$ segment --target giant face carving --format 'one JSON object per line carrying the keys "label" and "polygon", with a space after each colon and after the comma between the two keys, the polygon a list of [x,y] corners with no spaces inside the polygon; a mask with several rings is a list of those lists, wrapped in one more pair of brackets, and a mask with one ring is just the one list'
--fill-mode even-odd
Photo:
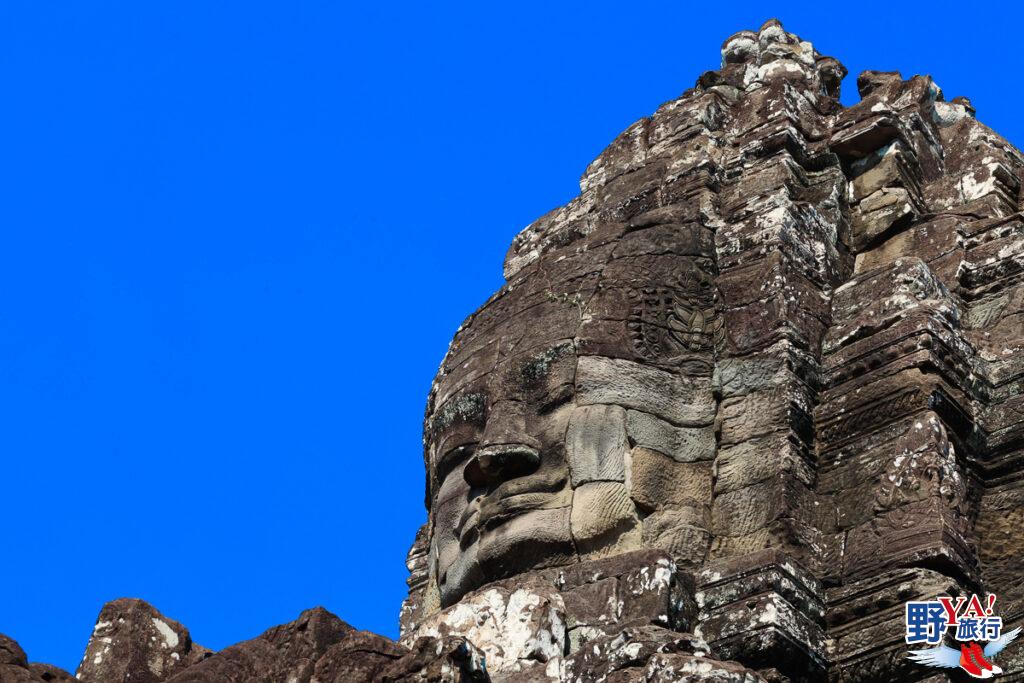
{"label": "giant face carving", "polygon": [[[1023,159],[1016,149],[975,119],[967,101],[946,102],[931,78],[865,71],[857,80],[862,101],[846,109],[835,100],[845,68],[773,22],[725,42],[722,69],[701,75],[696,87],[625,130],[586,170],[578,198],[536,221],[517,237],[506,261],[507,285],[460,330],[432,390],[426,444],[432,509],[409,554],[410,596],[402,610],[406,639],[504,623],[501,591],[440,611],[479,584],[530,569],[653,547],[690,566],[702,604],[695,628],[713,650],[759,668],[769,660],[791,679],[897,678],[901,617],[885,605],[981,583],[1015,600],[1022,597],[1019,567],[1024,545],[1011,542],[1022,511],[1019,479],[1021,411],[1013,390],[1020,375],[1024,294],[1020,272]],[[564,593],[571,655],[579,663],[591,630],[616,639],[624,637],[615,613],[639,592],[611,576],[630,566],[642,574],[658,552],[539,576]],[[864,651],[865,628],[885,625],[889,634]],[[848,635],[829,648],[824,622]],[[615,590],[611,612],[588,603]]]}
{"label": "giant face carving", "polygon": [[431,576],[442,604],[451,604],[475,586],[531,569],[559,565],[648,546],[665,548],[699,563],[707,549],[715,404],[711,388],[715,351],[724,341],[718,294],[709,270],[710,235],[698,225],[664,224],[531,264],[481,308],[458,332],[432,390],[426,418],[425,443],[429,476]]}

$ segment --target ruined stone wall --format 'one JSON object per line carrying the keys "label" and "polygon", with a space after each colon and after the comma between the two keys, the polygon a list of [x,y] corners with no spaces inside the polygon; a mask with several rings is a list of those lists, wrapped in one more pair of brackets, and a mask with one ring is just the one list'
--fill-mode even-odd
{"label": "ruined stone wall", "polygon": [[[692,626],[717,656],[798,679],[879,680],[928,674],[905,660],[902,626],[903,601],[983,588],[999,594],[1008,622],[1021,616],[1021,544],[1014,539],[1021,508],[1022,380],[1024,225],[1021,218],[1022,155],[976,119],[967,99],[946,100],[931,78],[867,71],[856,80],[862,101],[846,109],[837,102],[844,67],[771,21],[757,32],[741,31],[723,44],[721,69],[701,75],[695,88],[629,127],[585,170],[579,197],[535,222],[517,236],[505,261],[506,288],[527,287],[538,278],[553,292],[566,280],[558,271],[573,267],[579,315],[569,327],[577,355],[576,402],[606,404],[589,431],[607,433],[619,404],[658,428],[624,427],[626,473],[620,480],[636,509],[637,541],[623,534],[602,550],[604,557],[647,547],[664,551],[679,573],[695,577],[697,610]],[[683,376],[690,387],[669,401],[637,403],[622,372],[606,396],[579,401],[594,366],[637,363],[669,373],[650,380],[651,393]],[[411,593],[404,616],[409,639],[438,607],[420,604],[430,585],[429,523],[410,555]],[[691,409],[702,400],[691,389],[705,381],[714,401],[713,443],[679,430],[681,405]],[[455,349],[438,377],[442,385],[466,357]],[[570,609],[568,651],[577,651]],[[579,542],[576,561],[591,561]]]}
{"label": "ruined stone wall", "polygon": [[[701,75],[695,87],[628,128],[585,170],[579,196],[518,234],[505,260],[506,284],[458,331],[429,397],[425,434],[428,517],[408,556],[410,595],[403,606],[401,643],[361,632],[320,609],[217,654],[193,644],[185,628],[139,601],[116,601],[104,609],[77,675],[83,683],[270,681],[305,683],[376,681],[835,681],[952,680],[907,660],[903,634],[904,601],[976,591],[995,592],[1007,629],[1024,620],[1024,323],[1024,157],[979,121],[967,99],[947,100],[929,77],[867,71],[856,80],[862,101],[846,109],[837,101],[845,68],[773,21],[724,42],[721,68]],[[66,680],[67,674],[28,662],[14,642],[0,638],[0,681]],[[1024,677],[1024,648],[1017,642],[999,660],[1010,676]]]}

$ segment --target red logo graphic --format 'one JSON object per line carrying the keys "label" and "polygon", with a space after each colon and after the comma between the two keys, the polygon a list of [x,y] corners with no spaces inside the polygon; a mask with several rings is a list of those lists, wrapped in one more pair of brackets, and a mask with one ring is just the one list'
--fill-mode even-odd
{"label": "red logo graphic", "polygon": [[[1003,671],[990,661],[1017,638],[1021,631],[1020,627],[1002,634],[1002,619],[994,614],[995,594],[989,594],[984,602],[976,595],[953,598],[944,596],[932,601],[912,601],[905,604],[905,639],[907,643],[925,643],[939,646],[928,649],[911,651],[907,656],[921,665],[942,668],[960,668],[974,678],[989,678]],[[948,636],[959,642],[959,650],[939,643]],[[982,648],[981,642],[988,642]]]}

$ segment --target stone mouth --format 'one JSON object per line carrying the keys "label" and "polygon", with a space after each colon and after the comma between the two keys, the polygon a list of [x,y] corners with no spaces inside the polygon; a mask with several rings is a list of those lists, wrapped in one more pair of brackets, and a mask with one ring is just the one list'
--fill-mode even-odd
{"label": "stone mouth", "polygon": [[528,476],[537,470],[542,459],[537,448],[521,443],[493,445],[479,449],[464,469],[464,477],[472,486],[487,487]]}
{"label": "stone mouth", "polygon": [[538,481],[537,490],[518,490],[513,493],[505,492],[500,489],[474,500],[467,508],[461,517],[455,532],[463,547],[470,545],[478,540],[480,533],[494,530],[514,518],[535,510],[551,507],[558,494],[546,489],[544,481]]}

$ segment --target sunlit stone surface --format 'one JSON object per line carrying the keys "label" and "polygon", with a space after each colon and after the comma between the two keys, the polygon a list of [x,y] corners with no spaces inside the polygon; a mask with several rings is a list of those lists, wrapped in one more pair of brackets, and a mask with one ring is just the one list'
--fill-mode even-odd
{"label": "sunlit stone surface", "polygon": [[[302,683],[365,681],[836,681],[921,680],[932,674],[904,657],[903,602],[980,588],[996,593],[1008,628],[1024,613],[1024,467],[1024,226],[1021,199],[1024,157],[977,120],[967,99],[947,100],[929,77],[865,71],[856,81],[862,101],[849,109],[837,103],[844,67],[773,22],[726,40],[720,69],[701,75],[695,87],[625,130],[585,171],[579,197],[535,221],[517,236],[505,260],[506,285],[460,327],[429,394],[424,434],[429,514],[408,557],[410,595],[403,606],[401,643],[356,630],[320,609],[215,655],[193,644],[182,626],[136,605],[128,616],[106,607],[77,675],[83,681],[274,681]],[[3,681],[57,680],[29,667],[14,642],[0,640]],[[1024,652],[1012,645],[999,662],[1008,673],[1024,674]],[[132,626],[101,625],[123,616]]]}

